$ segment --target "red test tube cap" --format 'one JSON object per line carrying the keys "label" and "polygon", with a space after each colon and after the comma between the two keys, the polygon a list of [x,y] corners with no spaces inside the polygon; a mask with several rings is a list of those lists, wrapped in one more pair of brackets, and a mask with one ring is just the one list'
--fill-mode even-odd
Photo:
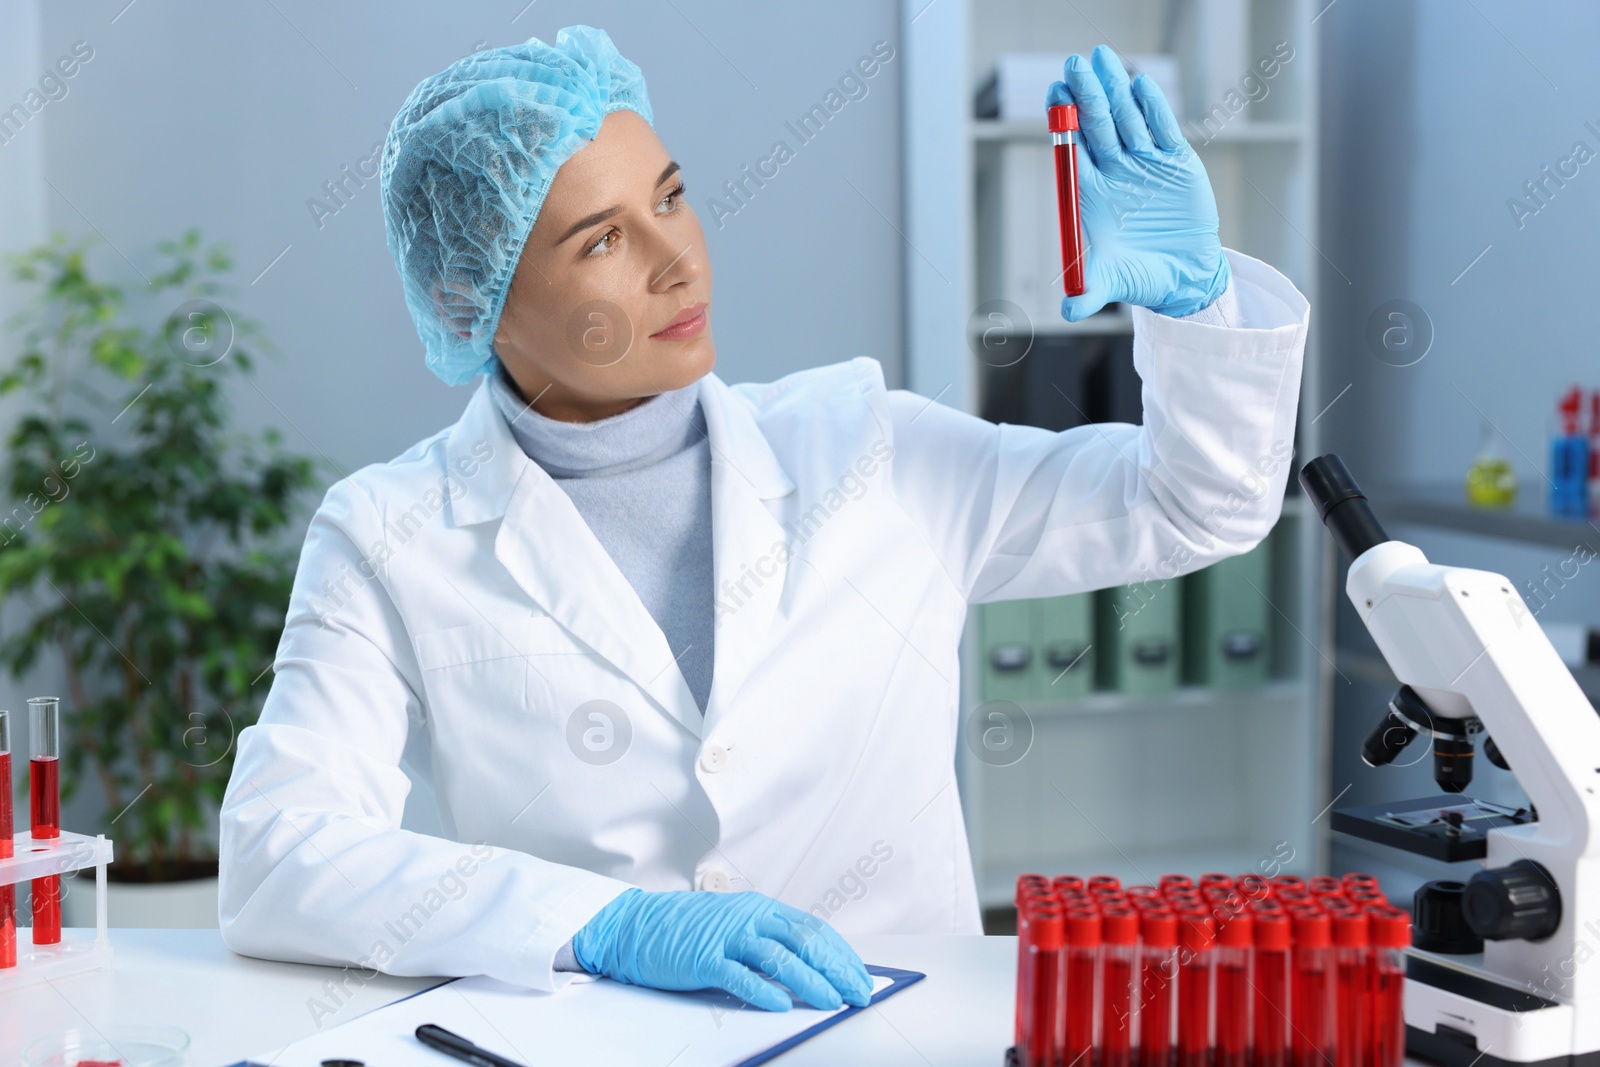
{"label": "red test tube cap", "polygon": [[1060,875],[1051,880],[1052,887],[1059,891],[1063,889],[1085,889],[1085,882],[1082,877],[1070,875]]}
{"label": "red test tube cap", "polygon": [[1346,912],[1342,911],[1332,916],[1332,938],[1335,945],[1346,948],[1365,948],[1369,943],[1369,922],[1367,913],[1353,910]]}
{"label": "red test tube cap", "polygon": [[1215,940],[1216,924],[1209,915],[1203,914],[1186,913],[1179,916],[1179,941],[1186,950],[1197,953],[1207,951]]}
{"label": "red test tube cap", "polygon": [[1087,887],[1092,893],[1098,889],[1107,888],[1118,890],[1122,889],[1120,879],[1115,876],[1105,875],[1095,875],[1088,878]]}
{"label": "red test tube cap", "polygon": [[1331,929],[1329,916],[1324,912],[1303,908],[1291,911],[1293,940],[1297,948],[1314,949],[1328,948],[1331,942]]}
{"label": "red test tube cap", "polygon": [[1341,881],[1347,888],[1362,885],[1367,885],[1375,888],[1379,885],[1377,878],[1370,874],[1359,872],[1348,872],[1341,877]]}
{"label": "red test tube cap", "polygon": [[1132,896],[1130,900],[1131,907],[1140,912],[1162,912],[1171,911],[1171,907],[1165,899],[1158,897]]}
{"label": "red test tube cap", "polygon": [[1187,875],[1171,873],[1161,875],[1159,882],[1161,889],[1168,890],[1175,887],[1180,888],[1190,888],[1194,885],[1192,881]]}
{"label": "red test tube cap", "polygon": [[1342,895],[1344,890],[1343,883],[1338,878],[1331,876],[1315,876],[1308,882],[1308,888],[1314,896],[1333,896]]}
{"label": "red test tube cap", "polygon": [[1060,949],[1063,943],[1064,925],[1062,913],[1058,908],[1038,911],[1032,918],[1030,925],[1032,946],[1042,951],[1054,951]]}
{"label": "red test tube cap", "polygon": [[1281,913],[1268,911],[1256,911],[1252,913],[1254,944],[1257,949],[1272,951],[1285,951],[1291,946],[1291,923],[1287,917]]}
{"label": "red test tube cap", "polygon": [[1271,895],[1271,885],[1264,877],[1254,874],[1245,874],[1236,879],[1235,885],[1239,892],[1248,899],[1253,901],[1263,899]]}
{"label": "red test tube cap", "polygon": [[1107,909],[1102,914],[1102,932],[1105,943],[1109,945],[1130,946],[1138,943],[1140,928],[1140,918],[1138,913],[1130,908]]}
{"label": "red test tube cap", "polygon": [[1226,873],[1216,872],[1208,872],[1200,875],[1198,883],[1202,888],[1209,885],[1221,885],[1230,888],[1234,886],[1234,878]]}
{"label": "red test tube cap", "polygon": [[1070,131],[1079,129],[1079,120],[1076,106],[1071,104],[1049,106],[1047,112],[1049,132],[1054,133]]}
{"label": "red test tube cap", "polygon": [[1376,947],[1385,948],[1405,948],[1411,945],[1411,917],[1405,910],[1395,907],[1369,907],[1366,913],[1369,919],[1371,944]]}
{"label": "red test tube cap", "polygon": [[1170,949],[1176,947],[1178,938],[1178,917],[1170,911],[1152,911],[1143,912],[1140,922],[1141,936],[1145,947],[1156,949]]}
{"label": "red test tube cap", "polygon": [[1304,890],[1306,886],[1304,878],[1294,875],[1277,875],[1270,879],[1271,883],[1275,890],[1292,889]]}
{"label": "red test tube cap", "polygon": [[1247,911],[1230,915],[1222,925],[1218,933],[1219,945],[1231,948],[1250,948],[1253,943],[1253,917]]}
{"label": "red test tube cap", "polygon": [[1102,942],[1102,917],[1098,912],[1079,910],[1069,912],[1066,919],[1066,933],[1067,943],[1074,948],[1097,948]]}

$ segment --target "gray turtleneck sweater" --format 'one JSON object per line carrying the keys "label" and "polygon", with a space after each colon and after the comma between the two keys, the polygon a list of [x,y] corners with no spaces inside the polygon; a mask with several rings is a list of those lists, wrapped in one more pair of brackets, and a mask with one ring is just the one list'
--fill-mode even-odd
{"label": "gray turtleneck sweater", "polygon": [[706,710],[713,669],[714,590],[713,585],[709,441],[698,399],[699,382],[653,396],[624,413],[592,422],[576,423],[551,419],[532,410],[500,364],[491,375],[491,393],[520,447],[564,491],[662,630],[702,714]]}

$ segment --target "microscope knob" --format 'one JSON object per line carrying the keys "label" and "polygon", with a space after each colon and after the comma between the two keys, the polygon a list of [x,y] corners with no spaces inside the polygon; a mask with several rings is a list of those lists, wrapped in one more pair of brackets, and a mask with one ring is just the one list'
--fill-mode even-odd
{"label": "microscope knob", "polygon": [[1413,945],[1420,950],[1444,954],[1473,954],[1483,951],[1483,939],[1475,933],[1463,916],[1463,901],[1465,886],[1460,881],[1436,880],[1425,883],[1415,891],[1413,903],[1414,907]]}
{"label": "microscope knob", "polygon": [[1488,940],[1539,940],[1553,935],[1561,922],[1561,900],[1554,880],[1544,867],[1530,860],[1520,860],[1504,868],[1483,870],[1472,876],[1467,885],[1463,903],[1464,916],[1475,933]]}

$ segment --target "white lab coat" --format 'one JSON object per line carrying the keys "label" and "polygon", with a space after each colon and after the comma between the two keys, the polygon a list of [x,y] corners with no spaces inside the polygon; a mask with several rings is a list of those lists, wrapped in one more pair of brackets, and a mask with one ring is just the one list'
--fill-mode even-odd
{"label": "white lab coat", "polygon": [[[352,966],[348,974],[483,974],[542,990],[564,983],[552,960],[580,926],[624,888],[757,890],[824,917],[843,933],[979,933],[979,908],[952,762],[960,738],[957,646],[970,603],[1074,593],[1147,578],[1166,566],[1188,571],[1255,545],[1273,526],[1290,466],[1307,303],[1272,268],[1232,252],[1234,313],[1250,329],[1212,326],[1136,311],[1135,365],[1143,381],[1144,425],[1096,425],[1062,432],[987,422],[885,385],[878,362],[866,357],[796,373],[770,384],[727,385],[711,373],[699,385],[710,440],[716,613],[713,685],[703,719],[659,628],[561,489],[517,445],[482,382],[455,425],[332,486],[310,524],[261,721],[243,732],[221,815],[221,933],[231,949],[251,956]],[[436,788],[446,839],[400,829],[409,782],[401,762]]]}

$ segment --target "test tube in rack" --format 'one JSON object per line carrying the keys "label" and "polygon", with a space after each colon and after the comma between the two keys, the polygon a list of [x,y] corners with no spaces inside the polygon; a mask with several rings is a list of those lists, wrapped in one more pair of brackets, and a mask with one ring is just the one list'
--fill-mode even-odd
{"label": "test tube in rack", "polygon": [[[0,859],[8,859],[14,855],[14,822],[11,768],[10,711],[0,708]],[[17,939],[15,905],[15,886],[11,884],[0,885],[0,969],[14,968],[17,963]]]}
{"label": "test tube in rack", "polygon": [[[29,772],[30,783],[31,835],[36,840],[56,839],[60,833],[60,766],[59,697],[48,696],[29,698],[31,754]],[[58,944],[61,938],[60,875],[48,875],[33,880],[31,887],[33,928],[32,939],[34,945]]]}

